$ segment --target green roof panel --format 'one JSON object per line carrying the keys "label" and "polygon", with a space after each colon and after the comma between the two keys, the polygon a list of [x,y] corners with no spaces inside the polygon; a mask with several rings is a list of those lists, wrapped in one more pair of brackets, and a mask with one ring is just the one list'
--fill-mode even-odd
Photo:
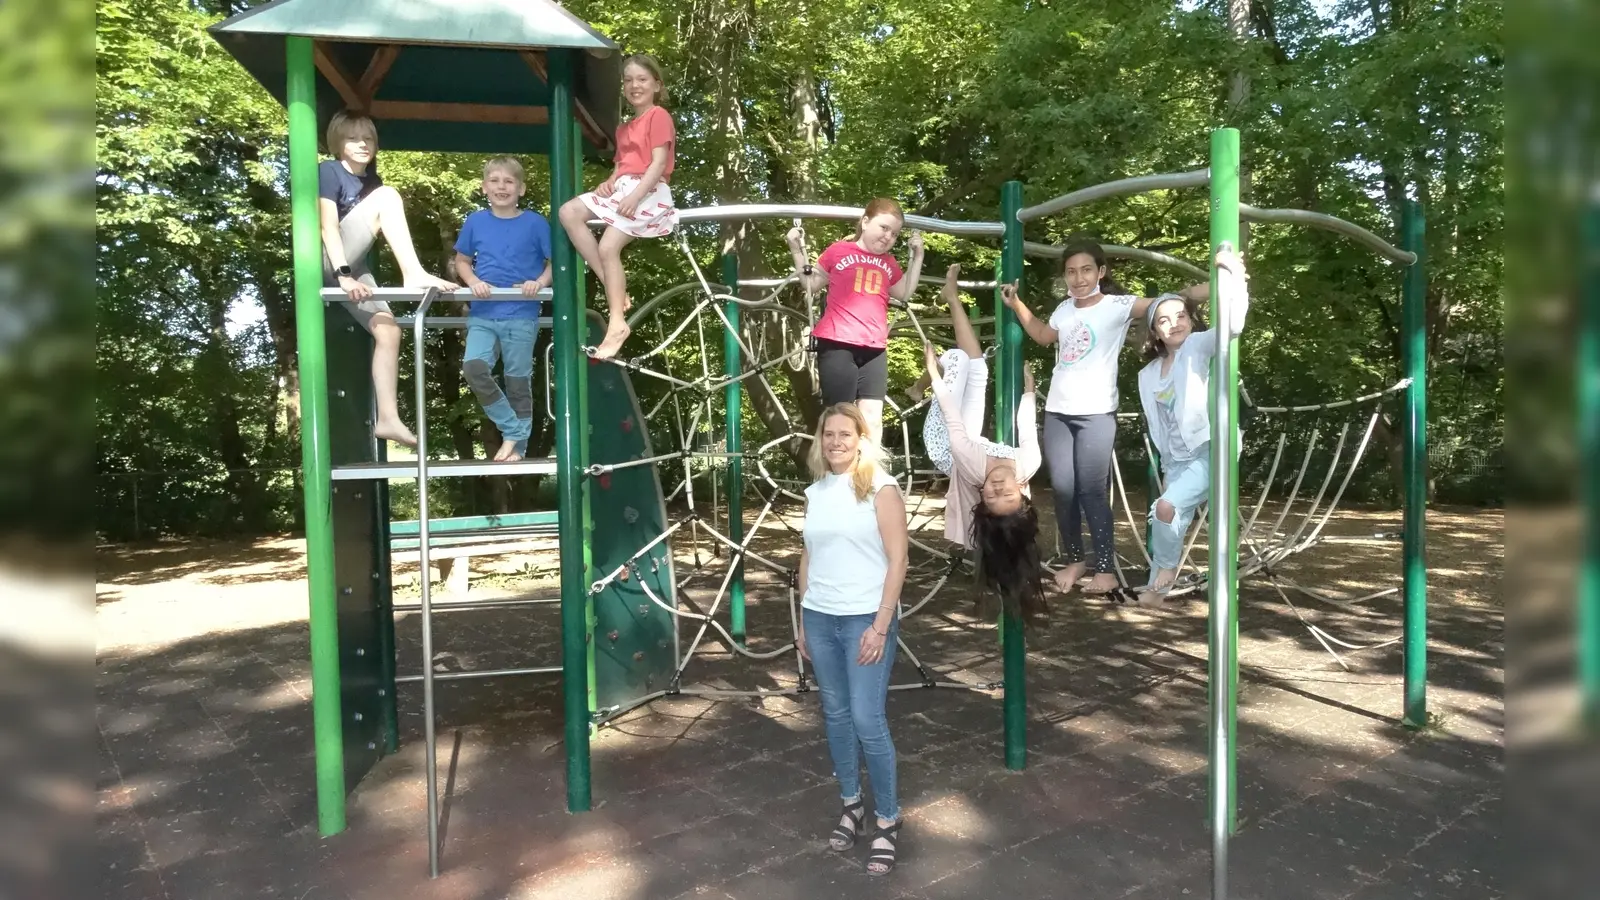
{"label": "green roof panel", "polygon": [[[319,66],[317,85],[319,123],[324,125],[352,91],[379,127],[381,147],[395,150],[548,153],[549,129],[538,113],[549,104],[549,88],[529,60],[541,65],[545,49],[578,50],[575,91],[588,154],[608,160],[620,112],[621,48],[551,0],[275,0],[212,26],[212,36],[281,103],[286,102],[286,36],[311,37],[345,83],[343,93]],[[496,108],[495,121],[463,121],[463,105]],[[362,96],[361,82],[370,67],[382,68],[388,66],[371,94]]]}

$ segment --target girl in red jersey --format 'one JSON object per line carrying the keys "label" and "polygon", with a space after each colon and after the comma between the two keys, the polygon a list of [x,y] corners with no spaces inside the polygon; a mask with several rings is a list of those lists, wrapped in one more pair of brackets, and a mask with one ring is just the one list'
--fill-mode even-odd
{"label": "girl in red jersey", "polygon": [[855,402],[868,421],[872,442],[881,445],[883,404],[887,393],[888,306],[891,299],[905,301],[917,286],[923,259],[922,235],[914,231],[909,241],[909,271],[903,271],[891,252],[904,225],[904,213],[895,199],[875,198],[866,206],[855,236],[835,242],[823,251],[813,268],[803,249],[803,232],[797,225],[787,236],[798,278],[811,291],[827,290],[825,312],[813,329],[823,406]]}

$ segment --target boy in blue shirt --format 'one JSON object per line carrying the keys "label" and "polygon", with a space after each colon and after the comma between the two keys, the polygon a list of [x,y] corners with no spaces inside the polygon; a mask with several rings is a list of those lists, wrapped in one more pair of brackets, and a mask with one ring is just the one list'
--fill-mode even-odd
{"label": "boy in blue shirt", "polygon": [[[524,298],[533,298],[553,281],[550,260],[551,237],[548,221],[537,212],[519,209],[519,200],[525,193],[522,165],[513,157],[498,157],[485,162],[483,186],[490,208],[472,213],[465,220],[455,246],[457,273],[476,298],[470,309],[462,373],[484,409],[501,433],[502,445],[492,459],[496,461],[522,460],[531,431],[533,350],[543,303],[533,299],[488,300],[492,288],[519,288]],[[493,376],[496,357],[503,361],[504,392]]]}

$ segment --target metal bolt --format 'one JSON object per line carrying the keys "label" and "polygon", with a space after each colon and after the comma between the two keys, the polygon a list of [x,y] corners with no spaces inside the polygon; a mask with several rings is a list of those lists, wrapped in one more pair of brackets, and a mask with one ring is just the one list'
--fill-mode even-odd
{"label": "metal bolt", "polygon": [[386,689],[380,688],[377,692],[378,697],[386,697],[387,693]]}
{"label": "metal bolt", "polygon": [[645,657],[644,653],[641,651],[634,653],[633,657],[634,661],[639,662],[644,661]]}
{"label": "metal bolt", "polygon": [[353,713],[353,719],[358,722],[363,720],[363,714],[359,712]]}
{"label": "metal bolt", "polygon": [[368,742],[367,747],[370,750],[376,750],[377,746],[376,742]]}
{"label": "metal bolt", "polygon": [[335,389],[335,396],[341,398],[346,397],[346,391],[343,389]]}
{"label": "metal bolt", "polygon": [[360,657],[365,655],[365,648],[357,648],[355,652],[356,656]]}
{"label": "metal bolt", "polygon": [[349,586],[341,587],[341,594],[348,596],[353,595],[353,588]]}
{"label": "metal bolt", "polygon": [[638,611],[641,616],[649,614],[648,613],[651,607],[647,604],[640,604],[638,607]]}

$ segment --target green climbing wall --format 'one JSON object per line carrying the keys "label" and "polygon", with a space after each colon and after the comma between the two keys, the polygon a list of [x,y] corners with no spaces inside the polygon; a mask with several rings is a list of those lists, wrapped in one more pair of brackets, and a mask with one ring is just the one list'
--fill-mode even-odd
{"label": "green climbing wall", "polygon": [[[669,544],[665,540],[636,562],[637,573],[615,580],[593,600],[593,704],[603,714],[612,707],[629,705],[641,696],[667,688],[675,671],[676,635],[674,616],[647,597],[640,580],[665,604],[675,605],[675,584]],[[619,470],[591,479],[592,557],[595,577],[612,571],[667,529],[667,516],[656,464]],[[589,359],[588,398],[590,422],[589,449],[591,464],[614,464],[653,456],[647,425],[625,368]],[[603,337],[604,320],[591,312],[589,342],[597,345]]]}

